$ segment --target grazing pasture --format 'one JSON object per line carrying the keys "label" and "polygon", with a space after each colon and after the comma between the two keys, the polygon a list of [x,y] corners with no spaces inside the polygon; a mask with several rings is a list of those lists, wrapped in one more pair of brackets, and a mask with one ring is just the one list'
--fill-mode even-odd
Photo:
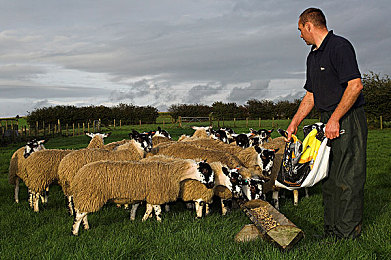
{"label": "grazing pasture", "polygon": [[[19,205],[14,202],[13,187],[8,184],[8,167],[11,156],[23,143],[0,147],[0,259],[144,259],[391,259],[391,129],[369,130],[367,157],[367,180],[365,190],[365,202],[364,223],[362,236],[357,241],[343,240],[335,242],[328,239],[320,239],[313,236],[321,233],[323,213],[320,185],[311,188],[309,199],[301,195],[298,207],[293,206],[292,192],[286,192],[286,198],[280,200],[280,212],[304,231],[305,237],[289,252],[281,252],[275,247],[260,239],[252,242],[242,243],[234,243],[234,236],[243,226],[251,222],[240,209],[236,209],[225,216],[221,216],[218,199],[212,205],[210,215],[200,219],[195,219],[194,211],[187,210],[183,202],[179,202],[171,206],[171,212],[163,212],[161,224],[154,218],[141,222],[146,205],[140,207],[135,221],[129,221],[129,210],[118,208],[113,204],[107,204],[98,212],[89,214],[89,222],[91,230],[80,232],[79,237],[72,237],[71,232],[73,218],[68,215],[65,198],[60,187],[56,185],[51,185],[48,205],[38,213],[29,208],[27,200],[27,187],[22,183],[20,188]],[[88,146],[89,136],[77,136],[75,137],[58,137],[50,139],[45,148],[78,149]],[[143,131],[157,129],[157,125],[132,126],[107,130],[113,133],[105,139],[105,143],[124,139],[132,129]],[[165,128],[176,141],[181,134],[190,134],[194,132],[187,123],[180,128],[166,123]],[[286,128],[290,121],[284,120],[268,121],[264,120],[261,127],[268,129]],[[245,122],[236,121],[235,133],[249,132]],[[258,121],[249,121],[249,127],[258,129]],[[225,121],[225,127],[233,127],[233,121]],[[306,120],[303,125],[313,123],[317,120]],[[271,137],[278,137],[278,133],[274,131]],[[301,140],[303,135],[301,130],[298,135]]]}

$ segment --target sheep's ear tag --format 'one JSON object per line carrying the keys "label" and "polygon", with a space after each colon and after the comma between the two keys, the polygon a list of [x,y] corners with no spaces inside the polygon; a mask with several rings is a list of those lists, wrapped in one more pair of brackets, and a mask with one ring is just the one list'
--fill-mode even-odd
{"label": "sheep's ear tag", "polygon": [[248,185],[246,184],[248,184],[248,180],[244,180],[244,182],[243,180],[244,184]]}

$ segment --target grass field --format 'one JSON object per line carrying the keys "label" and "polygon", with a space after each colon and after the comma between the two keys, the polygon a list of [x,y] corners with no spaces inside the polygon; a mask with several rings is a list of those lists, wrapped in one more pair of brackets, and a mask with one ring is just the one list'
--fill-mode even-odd
{"label": "grass field", "polygon": [[[22,184],[20,190],[20,203],[16,204],[13,199],[13,187],[8,184],[8,165],[12,154],[22,143],[0,148],[0,259],[391,259],[391,161],[391,130],[369,130],[367,165],[367,180],[365,190],[365,205],[363,235],[356,241],[344,240],[336,242],[316,239],[313,235],[321,233],[323,220],[322,198],[319,185],[311,188],[309,198],[302,197],[297,207],[293,206],[291,193],[287,193],[286,199],[281,200],[281,212],[305,232],[305,238],[288,252],[281,252],[275,247],[260,239],[252,242],[244,243],[234,243],[234,236],[246,224],[252,223],[244,213],[238,209],[224,217],[220,215],[218,203],[212,204],[212,214],[203,219],[196,221],[194,212],[187,210],[182,202],[176,203],[168,213],[164,213],[162,223],[157,223],[154,218],[142,223],[141,219],[145,207],[139,208],[136,221],[129,221],[129,211],[107,204],[98,212],[89,215],[90,231],[81,230],[78,237],[71,236],[71,229],[73,218],[68,215],[65,200],[60,187],[52,184],[48,206],[36,214],[28,207],[26,187]],[[74,137],[61,137],[50,139],[46,148],[77,149],[88,146],[89,138],[84,135]],[[143,125],[112,130],[112,135],[104,141],[109,142],[124,139],[133,128],[140,131],[156,129],[158,125]],[[165,124],[166,128],[176,140],[181,134],[192,134],[193,130],[185,123],[182,128]],[[245,122],[236,122],[235,132],[247,132]],[[273,121],[273,128],[286,128],[289,121]],[[262,121],[262,128],[272,129],[272,121]],[[258,121],[250,121],[249,127],[258,128]],[[233,122],[224,122],[226,126],[233,126]],[[303,122],[306,124],[314,122],[313,120]],[[273,137],[279,136],[274,132]],[[302,138],[301,131],[298,138]]]}

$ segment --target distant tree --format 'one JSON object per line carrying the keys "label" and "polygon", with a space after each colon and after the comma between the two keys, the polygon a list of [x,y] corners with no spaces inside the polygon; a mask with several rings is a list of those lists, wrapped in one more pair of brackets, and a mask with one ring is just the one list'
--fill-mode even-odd
{"label": "distant tree", "polygon": [[370,120],[378,120],[381,115],[384,121],[391,121],[391,80],[388,75],[382,77],[378,74],[371,71],[370,70],[369,74],[364,74],[363,81],[364,88],[363,90],[365,101],[365,109],[367,116]]}
{"label": "distant tree", "polygon": [[274,102],[269,100],[264,100],[250,99],[252,100],[248,100],[245,106],[246,106],[250,117],[255,119],[257,118],[268,119],[272,119],[276,114]]}

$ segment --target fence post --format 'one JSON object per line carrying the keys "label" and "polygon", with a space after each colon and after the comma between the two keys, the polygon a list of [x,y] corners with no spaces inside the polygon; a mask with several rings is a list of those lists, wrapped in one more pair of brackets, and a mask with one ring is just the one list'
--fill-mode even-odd
{"label": "fence post", "polygon": [[48,129],[48,136],[50,136],[51,126],[51,124],[49,122]]}
{"label": "fence post", "polygon": [[165,120],[163,118],[163,129],[165,125]]}
{"label": "fence post", "polygon": [[234,118],[234,129],[236,126],[236,118]]}
{"label": "fence post", "polygon": [[42,126],[43,124],[43,136],[45,136],[45,123],[44,120]]}
{"label": "fence post", "polygon": [[181,128],[182,126],[181,116],[178,116],[179,127]]}
{"label": "fence post", "polygon": [[80,135],[80,123],[77,123],[78,128],[77,131],[77,135]]}
{"label": "fence post", "polygon": [[6,131],[8,128],[8,120],[4,121],[6,122],[5,129]]}
{"label": "fence post", "polygon": [[218,128],[220,128],[220,119],[218,119]]}
{"label": "fence post", "polygon": [[139,124],[141,127],[141,120],[139,120]]}
{"label": "fence post", "polygon": [[383,123],[382,116],[380,116],[380,129],[383,129]]}
{"label": "fence post", "polygon": [[28,125],[29,132],[28,130],[29,134],[29,138],[31,135],[31,125]]}
{"label": "fence post", "polygon": [[88,121],[87,126],[87,131],[89,134],[90,130],[90,123]]}
{"label": "fence post", "polygon": [[66,136],[68,136],[68,130],[69,126],[67,122],[66,124]]}
{"label": "fence post", "polygon": [[82,125],[83,129],[83,135],[85,132],[85,125],[84,121]]}
{"label": "fence post", "polygon": [[114,118],[114,130],[116,126],[116,120]]}
{"label": "fence post", "polygon": [[119,122],[120,126],[120,130],[122,127],[122,120],[120,118],[120,124]]}
{"label": "fence post", "polygon": [[58,119],[58,128],[57,129],[59,133],[61,132],[61,128],[60,119]]}
{"label": "fence post", "polygon": [[73,130],[73,136],[75,136],[75,124],[74,123],[72,124],[73,128],[72,126]]}
{"label": "fence post", "polygon": [[272,119],[272,128],[274,128],[274,116]]}
{"label": "fence post", "polygon": [[36,121],[35,134],[36,137],[38,137],[38,121]]}
{"label": "fence post", "polygon": [[261,128],[261,118],[259,118],[259,128]]}
{"label": "fence post", "polygon": [[248,116],[246,119],[246,128],[248,128]]}

